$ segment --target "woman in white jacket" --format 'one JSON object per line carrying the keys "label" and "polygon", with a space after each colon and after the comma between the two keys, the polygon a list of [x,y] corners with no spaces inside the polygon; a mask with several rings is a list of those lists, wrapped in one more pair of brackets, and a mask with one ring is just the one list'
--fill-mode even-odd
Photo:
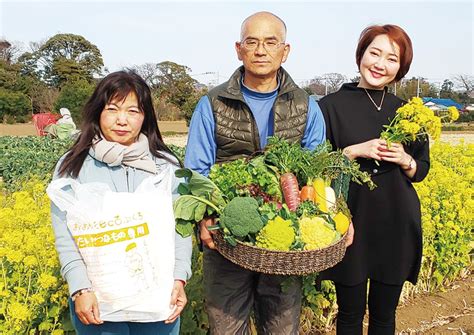
{"label": "woman in white jacket", "polygon": [[[84,108],[81,133],[69,152],[63,156],[57,165],[53,179],[71,178],[82,184],[97,182],[105,184],[114,192],[134,192],[142,181],[167,169],[172,172],[178,168],[180,164],[168,147],[163,143],[152,102],[150,89],[142,78],[133,72],[120,71],[108,75],[98,85]],[[67,224],[67,213],[59,208],[52,199],[52,219],[56,240],[56,246],[61,264],[61,272],[68,283],[71,296],[70,303],[72,320],[77,334],[179,334],[179,316],[187,301],[184,286],[191,274],[191,239],[182,237],[173,231],[174,241],[174,282],[169,303],[174,308],[166,320],[146,322],[147,318],[125,312],[120,309],[109,314],[114,322],[101,320],[100,295],[89,275],[91,268],[97,264],[88,264],[81,252],[82,247]],[[140,261],[142,256],[134,254],[138,249],[133,241],[126,241],[120,249],[127,252],[126,261],[122,264],[129,267],[125,273],[137,271],[128,263]],[[172,174],[171,191],[175,196],[180,180]],[[126,322],[113,317],[115,312],[120,316],[127,315]],[[135,276],[139,279],[145,276],[139,271]],[[160,211],[160,204],[156,204],[156,211]]]}

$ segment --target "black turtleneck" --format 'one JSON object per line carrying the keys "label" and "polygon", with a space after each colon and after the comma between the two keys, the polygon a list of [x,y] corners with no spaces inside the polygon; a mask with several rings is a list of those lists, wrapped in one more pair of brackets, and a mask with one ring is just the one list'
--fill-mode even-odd
{"label": "black turtleneck", "polygon": [[[416,159],[417,171],[411,181],[397,164],[382,162],[378,165],[371,159],[358,158],[362,169],[370,173],[378,187],[371,192],[367,187],[352,183],[349,190],[348,205],[352,213],[355,232],[354,244],[347,249],[346,255],[341,263],[323,273],[323,277],[348,285],[357,285],[369,278],[388,284],[401,284],[406,280],[416,283],[420,266],[422,249],[421,228],[421,217],[418,197],[411,182],[421,181],[427,174],[429,169],[429,146],[427,141],[417,141],[405,146],[405,150]],[[335,149],[342,149],[350,145],[356,144],[380,137],[384,125],[388,125],[398,108],[403,105],[404,101],[386,91],[383,103],[379,112],[368,96],[369,93],[377,106],[382,100],[383,90],[367,90],[357,87],[358,83],[349,83],[342,86],[340,90],[323,98],[319,103],[325,118],[327,137]]]}

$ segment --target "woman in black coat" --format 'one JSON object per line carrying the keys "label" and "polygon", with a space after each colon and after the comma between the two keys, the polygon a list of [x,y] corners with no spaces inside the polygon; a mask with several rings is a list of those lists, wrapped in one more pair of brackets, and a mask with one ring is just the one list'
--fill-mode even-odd
{"label": "woman in black coat", "polygon": [[320,103],[326,122],[327,136],[334,148],[343,149],[343,153],[350,159],[357,159],[362,169],[369,172],[378,187],[371,192],[366,186],[351,183],[349,191],[348,204],[352,214],[355,231],[353,244],[348,249],[342,262],[323,273],[323,278],[335,281],[339,310],[337,320],[337,334],[362,334],[362,324],[367,302],[367,284],[370,279],[368,299],[369,313],[369,334],[395,334],[395,313],[404,281],[416,282],[421,263],[422,241],[420,204],[412,183],[422,181],[429,171],[429,140],[411,142],[408,146],[393,142],[388,148],[386,141],[380,139],[380,133],[394,116],[397,109],[405,102],[387,92],[387,85],[402,78],[408,72],[412,58],[412,48],[410,38],[400,27],[392,25],[369,26],[362,32],[356,52],[356,59],[361,78],[359,83],[344,84],[339,91],[323,98]]}

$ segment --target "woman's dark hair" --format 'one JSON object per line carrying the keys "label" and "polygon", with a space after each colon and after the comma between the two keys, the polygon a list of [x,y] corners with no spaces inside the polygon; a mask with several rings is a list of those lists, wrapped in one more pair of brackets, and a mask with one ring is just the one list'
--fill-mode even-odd
{"label": "woman's dark hair", "polygon": [[413,50],[411,41],[407,33],[403,29],[396,25],[386,24],[388,25],[373,25],[368,27],[363,30],[360,36],[356,51],[356,62],[358,67],[360,68],[360,64],[363,56],[367,48],[378,35],[387,35],[390,41],[396,43],[400,49],[400,67],[394,81],[398,81],[404,77],[409,70],[413,56]]}
{"label": "woman's dark hair", "polygon": [[59,169],[59,175],[69,174],[73,177],[77,177],[85,159],[92,145],[93,140],[96,136],[100,137],[100,116],[105,106],[113,100],[123,100],[132,92],[136,94],[140,110],[144,113],[144,120],[140,131],[148,137],[150,153],[155,157],[164,159],[176,165],[176,162],[167,155],[163,154],[164,151],[177,159],[175,155],[164,143],[160,131],[158,127],[158,123],[153,105],[150,89],[144,80],[137,74],[130,70],[113,72],[108,75],[99,82],[92,95],[83,108],[83,119],[81,127],[81,134],[65,157]]}

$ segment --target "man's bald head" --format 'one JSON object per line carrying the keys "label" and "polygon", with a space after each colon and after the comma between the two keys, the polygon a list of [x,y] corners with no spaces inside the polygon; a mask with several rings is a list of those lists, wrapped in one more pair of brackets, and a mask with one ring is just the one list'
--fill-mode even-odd
{"label": "man's bald head", "polygon": [[241,25],[241,29],[240,40],[243,41],[247,34],[248,26],[257,21],[263,20],[274,23],[278,26],[279,33],[281,34],[282,41],[286,41],[286,25],[282,19],[275,15],[269,12],[261,11],[263,12],[258,12],[246,18]]}

